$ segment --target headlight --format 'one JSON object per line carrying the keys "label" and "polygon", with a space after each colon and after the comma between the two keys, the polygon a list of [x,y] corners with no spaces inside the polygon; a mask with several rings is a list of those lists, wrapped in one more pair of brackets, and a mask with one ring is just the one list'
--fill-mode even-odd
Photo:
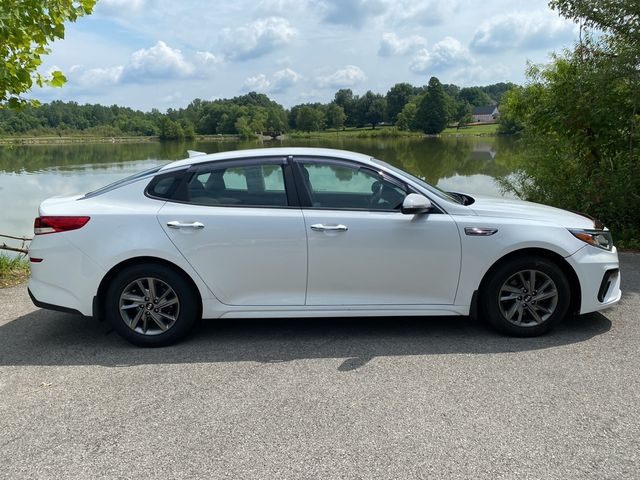
{"label": "headlight", "polygon": [[611,234],[608,230],[570,230],[571,233],[577,238],[593,246],[609,251],[611,251],[613,247],[613,242]]}

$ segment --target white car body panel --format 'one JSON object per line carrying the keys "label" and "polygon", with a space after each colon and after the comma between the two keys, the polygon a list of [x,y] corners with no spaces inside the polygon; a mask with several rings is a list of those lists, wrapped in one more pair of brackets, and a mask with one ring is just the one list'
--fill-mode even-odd
{"label": "white car body panel", "polygon": [[[303,209],[309,240],[309,273],[307,289],[307,305],[372,305],[419,304],[442,305],[453,304],[458,283],[460,264],[460,239],[457,226],[448,214],[404,215],[399,212],[370,212]],[[342,225],[348,227],[348,231],[314,231],[308,227],[315,224]]]}
{"label": "white car body panel", "polygon": [[[245,208],[190,205],[168,202],[158,212],[159,225],[220,301],[228,305],[304,305],[307,279],[307,240],[301,210],[294,208],[270,208],[265,215],[265,208]],[[167,226],[170,221],[189,223],[197,221],[204,225],[204,229],[198,230],[186,228],[174,229]]]}
{"label": "white car body panel", "polygon": [[[106,274],[121,263],[144,257],[156,258],[178,267],[193,281],[202,300],[202,314],[207,318],[422,315],[469,315],[474,293],[490,267],[506,255],[526,249],[541,249],[564,258],[578,278],[581,293],[580,314],[605,309],[620,299],[620,275],[616,276],[606,298],[601,303],[596,297],[605,271],[618,268],[617,252],[594,248],[575,238],[568,228],[593,228],[593,221],[578,214],[527,202],[479,197],[469,207],[446,200],[364,155],[325,149],[278,148],[204,155],[167,164],[160,173],[202,162],[269,156],[316,156],[349,160],[373,167],[401,179],[445,212],[407,215],[394,212],[292,208],[198,206],[150,198],[143,193],[151,178],[138,179],[93,197],[70,196],[46,200],[40,207],[40,215],[87,215],[92,219],[79,230],[35,236],[29,254],[44,261],[33,264],[29,289],[39,302],[92,315],[94,299]],[[192,232],[167,228],[168,221],[202,222],[206,228]],[[345,232],[315,232],[309,228],[315,223],[348,226]],[[484,227],[498,230],[492,236],[469,236],[464,227]]]}

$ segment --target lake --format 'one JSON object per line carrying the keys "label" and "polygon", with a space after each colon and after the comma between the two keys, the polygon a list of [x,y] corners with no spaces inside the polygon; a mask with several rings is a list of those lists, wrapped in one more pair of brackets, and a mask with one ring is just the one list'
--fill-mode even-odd
{"label": "lake", "polygon": [[441,188],[469,193],[502,196],[501,191],[494,179],[513,171],[516,146],[513,139],[501,137],[469,137],[366,139],[337,136],[319,139],[297,139],[263,142],[254,141],[194,142],[152,142],[136,144],[105,144],[45,145],[0,147],[0,233],[32,236],[34,219],[40,201],[52,196],[87,192],[154,165],[186,157],[188,149],[212,153],[222,151],[263,147],[294,146],[336,148],[366,153],[403,169]]}

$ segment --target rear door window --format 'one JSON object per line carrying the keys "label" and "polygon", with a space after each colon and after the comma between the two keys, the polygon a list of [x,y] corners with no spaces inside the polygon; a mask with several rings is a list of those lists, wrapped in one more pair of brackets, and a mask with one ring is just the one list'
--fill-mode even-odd
{"label": "rear door window", "polygon": [[222,165],[211,164],[200,168],[191,174],[186,185],[187,202],[200,205],[285,207],[289,205],[285,185],[283,165],[281,161],[274,160],[273,162],[236,164],[226,163]]}

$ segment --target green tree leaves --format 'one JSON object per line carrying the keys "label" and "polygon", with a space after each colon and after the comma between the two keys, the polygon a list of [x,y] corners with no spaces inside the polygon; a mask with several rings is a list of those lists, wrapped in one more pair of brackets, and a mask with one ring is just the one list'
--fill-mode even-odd
{"label": "green tree leaves", "polygon": [[21,96],[30,90],[34,84],[41,86],[48,85],[56,87],[62,86],[67,80],[60,71],[54,72],[49,79],[36,71],[42,62],[41,57],[49,52],[47,45],[54,40],[64,38],[64,22],[75,22],[79,16],[91,14],[96,0],[0,0],[0,105],[14,109],[37,104]]}
{"label": "green tree leaves", "polygon": [[551,63],[543,66],[530,66],[527,73],[529,84],[508,93],[501,109],[501,131],[523,131],[524,154],[519,175],[504,181],[505,187],[527,199],[585,212],[598,217],[615,230],[614,234],[638,238],[640,233],[640,76],[638,61],[640,54],[637,25],[640,19],[640,7],[637,0],[557,0],[550,3],[564,15],[605,32],[592,37],[586,32],[574,50],[555,55]]}
{"label": "green tree leaves", "polygon": [[448,106],[448,98],[440,81],[435,77],[431,77],[428,84],[426,93],[421,100],[416,113],[415,122],[418,128],[428,134],[439,134],[445,129],[449,121]]}

